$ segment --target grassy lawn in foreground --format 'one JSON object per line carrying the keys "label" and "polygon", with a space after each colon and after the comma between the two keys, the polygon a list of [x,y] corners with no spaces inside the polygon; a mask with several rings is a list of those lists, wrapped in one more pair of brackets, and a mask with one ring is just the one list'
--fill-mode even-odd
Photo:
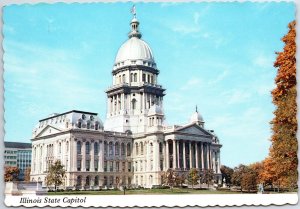
{"label": "grassy lawn in foreground", "polygon": [[[167,195],[182,194],[241,194],[240,192],[224,191],[225,190],[220,191],[216,190],[197,190],[182,188],[174,188],[173,191],[170,189],[151,189],[131,190],[126,190],[126,195],[154,195],[163,194]],[[104,190],[100,191],[74,191],[54,192],[48,192],[48,195],[124,195],[124,191],[114,190]]]}

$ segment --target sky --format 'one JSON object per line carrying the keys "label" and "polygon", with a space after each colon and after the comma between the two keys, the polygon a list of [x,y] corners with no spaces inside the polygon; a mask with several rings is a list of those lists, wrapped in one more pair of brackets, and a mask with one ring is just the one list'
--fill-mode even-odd
{"label": "sky", "polygon": [[[246,3],[219,3],[200,3],[136,3],[137,17],[140,22],[140,29],[143,39],[150,45],[160,72],[158,81],[166,90],[164,101],[164,109],[167,125],[178,124],[186,124],[197,106],[205,121],[205,128],[214,130],[223,146],[221,150],[221,164],[233,167],[241,163],[248,164],[263,160],[269,153],[271,130],[270,122],[275,108],[272,103],[271,90],[275,87],[274,80],[277,70],[273,65],[276,58],[275,52],[281,51],[284,45],[281,39],[288,31],[287,24],[295,18],[295,4],[286,2]],[[133,4],[129,3],[117,3],[67,4],[63,3],[49,4],[44,3],[33,5],[28,4],[4,6],[3,13],[5,102],[5,140],[10,141],[30,142],[32,130],[39,120],[53,113],[62,113],[73,109],[98,113],[101,119],[105,122],[106,108],[106,97],[105,90],[112,85],[112,69],[117,51],[123,42],[127,41],[132,17],[130,10]]]}

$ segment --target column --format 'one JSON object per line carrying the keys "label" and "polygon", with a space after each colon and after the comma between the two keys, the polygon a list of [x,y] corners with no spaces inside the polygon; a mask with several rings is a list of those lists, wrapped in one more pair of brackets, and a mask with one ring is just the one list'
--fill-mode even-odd
{"label": "column", "polygon": [[91,158],[90,159],[90,171],[95,171],[94,166],[94,158],[95,160],[94,155],[94,147],[95,143],[93,142],[90,143],[91,148],[90,153]]}
{"label": "column", "polygon": [[194,166],[198,169],[199,168],[198,163],[198,144],[199,143],[195,142],[195,160],[196,166]]}
{"label": "column", "polygon": [[183,169],[186,170],[186,158],[185,145],[185,141],[183,141],[183,159],[182,157],[183,163]]}
{"label": "column", "polygon": [[98,163],[98,170],[101,172],[103,172],[104,158],[104,142],[100,141],[99,144],[99,151],[98,160],[99,158]]}
{"label": "column", "polygon": [[180,168],[180,153],[179,146],[180,144],[179,143],[181,142],[177,141],[176,142],[177,156],[177,167]]}
{"label": "column", "polygon": [[189,156],[190,160],[189,158],[190,164],[190,168],[189,169],[193,168],[192,167],[192,150],[191,141],[189,141]]}
{"label": "column", "polygon": [[201,155],[201,165],[203,171],[204,169],[204,152],[203,148],[204,150],[203,143],[204,142],[200,142],[201,144],[201,149],[200,147]]}
{"label": "column", "polygon": [[86,171],[86,167],[85,163],[86,159],[86,145],[85,147],[86,143],[87,142],[83,142],[82,145],[82,169],[80,170],[85,171]]}
{"label": "column", "polygon": [[206,146],[206,150],[207,160],[207,169],[210,169],[210,159],[209,150],[209,146],[207,142]]}
{"label": "column", "polygon": [[176,156],[176,142],[174,138],[173,140],[173,169],[177,168],[176,163],[177,165]]}
{"label": "column", "polygon": [[166,156],[165,154],[166,160],[166,169],[169,169],[170,168],[169,163],[169,144],[167,140],[166,142]]}
{"label": "column", "polygon": [[72,141],[72,146],[73,144],[72,149],[72,154],[73,156],[69,158],[72,159],[73,159],[72,166],[73,166],[71,170],[70,168],[70,171],[77,171],[77,158],[78,160],[77,151],[77,141],[73,140]]}

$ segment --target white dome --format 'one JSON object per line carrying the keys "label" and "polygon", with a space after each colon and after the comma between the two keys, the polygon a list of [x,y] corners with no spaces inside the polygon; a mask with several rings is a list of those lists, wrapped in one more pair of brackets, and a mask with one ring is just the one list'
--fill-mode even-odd
{"label": "white dome", "polygon": [[154,63],[154,58],[151,50],[148,44],[144,41],[136,37],[132,37],[124,43],[119,49],[115,60],[115,64],[117,64],[128,60],[135,61],[139,60],[146,61],[153,63]]}
{"label": "white dome", "polygon": [[157,115],[155,114],[162,115],[163,115],[163,111],[162,111],[161,107],[155,104],[151,106],[148,112],[148,116],[153,115]]}
{"label": "white dome", "polygon": [[198,122],[204,122],[203,118],[200,113],[196,112],[194,112],[191,117],[190,120],[191,123]]}

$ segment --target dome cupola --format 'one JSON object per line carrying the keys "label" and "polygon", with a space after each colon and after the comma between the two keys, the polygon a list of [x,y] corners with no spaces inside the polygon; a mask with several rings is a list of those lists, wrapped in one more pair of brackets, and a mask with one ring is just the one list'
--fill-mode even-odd
{"label": "dome cupola", "polygon": [[134,16],[130,23],[131,26],[131,30],[128,35],[129,39],[122,44],[117,53],[115,60],[114,66],[114,70],[124,66],[137,65],[142,65],[150,67],[156,68],[156,65],[152,51],[148,44],[143,40],[141,39],[142,35],[139,31],[139,22],[136,16],[135,8],[134,6],[134,11],[131,12],[135,15]]}
{"label": "dome cupola", "polygon": [[198,112],[197,107],[196,105],[196,110],[192,115],[190,119],[190,123],[197,123],[198,125],[202,125],[203,128],[204,120],[201,114],[199,113]]}

